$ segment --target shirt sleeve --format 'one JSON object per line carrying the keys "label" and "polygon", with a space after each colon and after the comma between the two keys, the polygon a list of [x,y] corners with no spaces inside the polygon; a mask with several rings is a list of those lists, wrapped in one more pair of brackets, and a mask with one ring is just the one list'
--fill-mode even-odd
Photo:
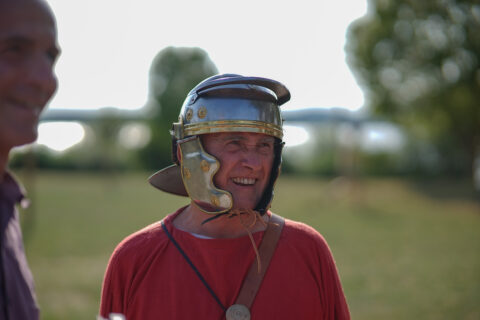
{"label": "shirt sleeve", "polygon": [[157,231],[160,230],[159,224],[155,223],[126,237],[115,249],[108,263],[104,277],[100,305],[100,315],[106,319],[110,313],[119,313],[127,316],[129,311],[131,299],[136,290],[135,284],[135,280],[141,278],[147,271],[152,261],[165,246],[166,242],[164,236],[159,235],[163,233]]}
{"label": "shirt sleeve", "polygon": [[103,317],[108,319],[109,313],[124,313],[124,306],[123,304],[125,293],[124,283],[127,281],[121,277],[122,270],[121,272],[122,267],[118,258],[118,248],[112,255],[108,264],[104,278],[102,286],[102,290],[100,306],[100,315]]}
{"label": "shirt sleeve", "polygon": [[323,290],[322,295],[322,303],[325,312],[324,319],[341,320],[349,320],[350,316],[348,307],[334,259],[331,251],[325,239],[320,234],[317,239],[318,257],[319,259],[320,275],[322,283],[321,287]]}
{"label": "shirt sleeve", "polygon": [[287,220],[283,241],[284,254],[291,259],[293,264],[298,271],[310,275],[312,281],[316,283],[314,287],[303,284],[312,290],[311,295],[320,307],[320,312],[319,319],[328,320],[346,320],[350,319],[348,307],[339,276],[333,255],[326,240],[317,230],[310,226],[303,223]]}

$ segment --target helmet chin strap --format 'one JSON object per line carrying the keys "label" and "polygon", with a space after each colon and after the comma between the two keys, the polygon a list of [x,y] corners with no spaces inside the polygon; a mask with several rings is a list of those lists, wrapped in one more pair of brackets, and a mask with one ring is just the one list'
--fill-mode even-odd
{"label": "helmet chin strap", "polygon": [[251,209],[230,209],[229,211],[220,213],[217,214],[212,217],[206,219],[201,223],[202,225],[207,223],[220,217],[225,216],[232,218],[236,216],[239,216],[243,214],[252,214],[250,213],[261,215],[259,211]]}
{"label": "helmet chin strap", "polygon": [[268,210],[272,201],[273,197],[273,191],[275,183],[279,175],[282,160],[281,156],[284,143],[279,139],[275,137],[274,154],[274,158],[270,175],[270,179],[259,202],[254,210],[260,213],[260,215],[264,215]]}

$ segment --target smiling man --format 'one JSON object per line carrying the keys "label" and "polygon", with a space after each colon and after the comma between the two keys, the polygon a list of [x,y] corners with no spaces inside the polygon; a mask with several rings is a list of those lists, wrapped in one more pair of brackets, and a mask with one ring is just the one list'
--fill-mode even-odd
{"label": "smiling man", "polygon": [[103,284],[100,312],[104,318],[116,313],[134,319],[349,319],[349,313],[334,261],[328,246],[323,237],[311,227],[276,215],[269,210],[273,195],[274,184],[279,175],[283,142],[282,120],[279,106],[288,101],[291,95],[284,85],[271,79],[225,74],[208,78],[196,86],[188,95],[180,112],[179,122],[173,124],[172,133],[174,164],[150,176],[150,183],[158,189],[177,195],[188,196],[191,200],[190,204],[126,238],[116,248],[109,262]]}
{"label": "smiling man", "polygon": [[38,319],[38,309],[35,298],[33,280],[25,258],[16,206],[24,196],[22,190],[12,176],[6,169],[10,150],[15,147],[30,143],[36,139],[39,115],[57,88],[57,82],[53,70],[59,51],[57,43],[57,34],[55,21],[52,12],[45,2],[40,0],[0,0],[0,241],[1,245],[0,260],[0,319]]}

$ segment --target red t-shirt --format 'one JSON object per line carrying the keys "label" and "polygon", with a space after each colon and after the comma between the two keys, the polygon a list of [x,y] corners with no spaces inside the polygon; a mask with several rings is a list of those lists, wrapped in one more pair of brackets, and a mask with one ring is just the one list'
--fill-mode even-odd
{"label": "red t-shirt", "polygon": [[[103,283],[100,313],[105,318],[111,313],[123,313],[127,320],[190,319],[225,319],[224,312],[162,229],[161,224],[157,222],[127,237],[116,248],[109,262]],[[275,252],[250,310],[252,320],[259,319],[349,319],[349,312],[333,258],[325,240],[316,230],[304,224],[286,219],[282,233]],[[202,239],[175,228],[171,223],[174,219],[184,208],[166,217],[164,221],[168,230],[179,244],[227,309],[234,304],[249,267],[256,257],[248,236],[231,239]],[[252,235],[258,247],[264,232],[257,232]]]}

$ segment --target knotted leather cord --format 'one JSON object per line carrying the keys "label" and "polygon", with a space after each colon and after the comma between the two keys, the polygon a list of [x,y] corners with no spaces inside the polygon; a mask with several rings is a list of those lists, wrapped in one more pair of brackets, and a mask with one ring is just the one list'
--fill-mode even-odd
{"label": "knotted leather cord", "polygon": [[[229,218],[239,217],[241,223],[247,233],[251,243],[252,243],[253,251],[255,251],[255,255],[257,258],[257,270],[259,274],[262,269],[262,264],[258,250],[257,246],[250,230],[259,220],[266,228],[267,224],[262,218],[262,215],[258,211],[250,209],[233,209],[223,213],[218,214],[213,217],[207,219],[202,222],[202,225],[215,219],[225,215]],[[246,219],[241,219],[246,215],[248,219],[251,216],[253,216],[253,221],[249,226],[246,222],[245,223]]]}
{"label": "knotted leather cord", "polygon": [[[249,209],[235,209],[230,211],[228,217],[231,218],[238,216],[241,223],[248,235],[255,253],[257,261],[257,270],[259,274],[261,271],[261,261],[259,252],[252,235],[250,229],[255,225],[258,220],[266,227],[267,225],[258,211],[253,210]],[[248,217],[253,216],[253,220],[251,224],[247,226],[246,219],[242,219],[246,214],[248,219]]]}
{"label": "knotted leather cord", "polygon": [[226,312],[226,309],[214,292],[213,290],[208,284],[199,271],[195,266],[193,263],[182,249],[167,229],[165,225],[163,220],[162,219],[161,224],[163,229],[168,237],[176,247],[190,266],[191,267],[207,289],[224,312]]}

